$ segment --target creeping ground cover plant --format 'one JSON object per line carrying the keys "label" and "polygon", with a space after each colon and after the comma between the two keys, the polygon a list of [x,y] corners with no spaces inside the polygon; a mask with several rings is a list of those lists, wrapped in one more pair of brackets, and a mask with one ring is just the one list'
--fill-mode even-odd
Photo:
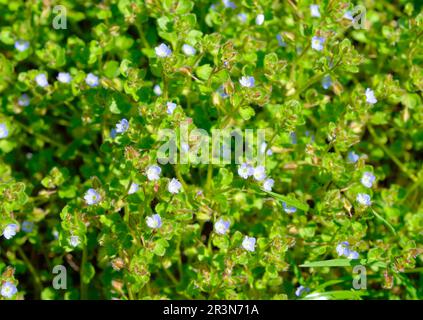
{"label": "creeping ground cover plant", "polygon": [[407,299],[423,298],[423,168],[423,5],[422,1],[272,0],[98,0],[40,1],[0,0],[0,299]]}

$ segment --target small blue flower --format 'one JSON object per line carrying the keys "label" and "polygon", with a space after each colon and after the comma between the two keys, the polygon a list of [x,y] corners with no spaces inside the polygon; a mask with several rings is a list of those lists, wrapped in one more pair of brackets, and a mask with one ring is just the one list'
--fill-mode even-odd
{"label": "small blue flower", "polygon": [[162,95],[162,91],[160,85],[156,84],[153,89],[153,91],[157,96],[161,96]]}
{"label": "small blue flower", "polygon": [[91,189],[88,189],[84,197],[85,200],[88,205],[93,205],[98,203],[101,201],[101,197],[99,193],[94,189],[90,188]]}
{"label": "small blue flower", "polygon": [[27,233],[33,232],[32,231],[34,227],[34,223],[31,221],[24,221],[22,224],[22,230]]}
{"label": "small blue flower", "polygon": [[339,256],[348,256],[350,252],[349,247],[349,243],[348,241],[344,241],[344,242],[339,243],[336,248],[336,251]]}
{"label": "small blue flower", "polygon": [[222,2],[225,8],[228,8],[235,9],[236,7],[235,3],[229,0],[222,0]]}
{"label": "small blue flower", "polygon": [[339,243],[336,248],[336,249],[338,256],[344,256],[348,258],[349,259],[357,259],[359,258],[359,254],[357,252],[350,249],[350,245],[348,241],[344,241],[344,242]]}
{"label": "small blue flower", "polygon": [[254,168],[253,175],[255,179],[255,180],[260,181],[264,180],[266,178],[265,167],[263,166],[258,166]]}
{"label": "small blue flower", "polygon": [[359,258],[359,253],[355,251],[350,251],[347,257],[349,259],[350,259],[354,260]]}
{"label": "small blue flower", "polygon": [[1,290],[1,295],[6,298],[11,298],[17,293],[17,289],[15,285],[12,283],[8,281],[7,281],[3,283]]}
{"label": "small blue flower", "polygon": [[321,17],[319,10],[319,5],[313,4],[311,5],[310,6],[310,12],[312,17]]}
{"label": "small blue flower", "polygon": [[191,46],[187,44],[184,44],[182,47],[182,51],[183,51],[185,55],[190,56],[192,56],[196,54],[196,49]]}
{"label": "small blue flower", "polygon": [[95,75],[91,73],[88,73],[85,79],[86,84],[91,87],[97,87],[99,84],[99,78]]}
{"label": "small blue flower", "polygon": [[217,90],[216,92],[224,99],[226,99],[229,95],[225,93],[224,88],[223,86],[220,86]]}
{"label": "small blue flower", "polygon": [[297,144],[297,134],[295,132],[291,132],[290,134],[290,138],[291,144],[295,144],[293,145]]}
{"label": "small blue flower", "polygon": [[259,14],[258,16],[257,14],[255,21],[256,25],[262,25],[264,23],[265,17],[263,14]]}
{"label": "small blue flower", "polygon": [[150,216],[149,215],[146,219],[146,222],[148,227],[154,229],[160,228],[162,226],[162,222],[161,218],[159,214],[155,214]]}
{"label": "small blue flower", "polygon": [[179,193],[179,192],[182,187],[182,185],[177,179],[174,178],[169,182],[168,187],[168,191],[173,194],[175,194]]}
{"label": "small blue flower", "polygon": [[57,78],[58,81],[62,83],[66,83],[67,84],[71,82],[72,78],[70,74],[66,72],[59,72]]}
{"label": "small blue flower", "polygon": [[343,18],[347,19],[348,20],[353,21],[354,19],[353,15],[352,17],[352,12],[350,11],[346,11],[343,16]]}
{"label": "small blue flower", "polygon": [[254,174],[254,168],[248,164],[246,163],[242,163],[240,167],[239,165],[238,171],[238,174],[244,179],[246,179]]}
{"label": "small blue flower", "polygon": [[284,202],[282,202],[282,206],[283,206],[285,212],[289,214],[294,213],[297,211],[297,208],[290,206],[289,206]]}
{"label": "small blue flower", "polygon": [[241,23],[245,23],[247,20],[247,15],[244,13],[239,13],[237,16]]}
{"label": "small blue flower", "polygon": [[278,33],[276,36],[277,42],[278,40],[278,45],[282,47],[286,47],[287,45],[283,38],[281,34]]}
{"label": "small blue flower", "polygon": [[370,104],[374,104],[377,103],[378,100],[375,98],[374,91],[369,88],[367,88],[365,93],[366,97],[366,102]]}
{"label": "small blue flower", "polygon": [[274,185],[274,180],[270,178],[266,179],[263,183],[263,189],[269,192],[273,190],[272,189]]}
{"label": "small blue flower", "polygon": [[38,74],[35,78],[35,82],[36,80],[37,85],[44,88],[44,87],[48,86],[48,84],[47,75],[44,73],[40,73],[42,74]]}
{"label": "small blue flower", "polygon": [[172,52],[171,49],[165,44],[163,43],[156,47],[155,48],[155,52],[157,57],[162,58],[164,58],[170,56]]}
{"label": "small blue flower", "polygon": [[255,250],[256,238],[252,237],[245,236],[242,243],[242,247],[246,250],[252,252],[256,251]]}
{"label": "small blue flower", "polygon": [[155,165],[152,165],[148,167],[146,171],[146,174],[149,181],[155,181],[159,179],[160,179],[161,168],[159,166]]}
{"label": "small blue flower", "polygon": [[323,77],[322,82],[322,86],[325,90],[329,89],[332,84],[332,81],[330,75],[327,75]]}
{"label": "small blue flower", "polygon": [[173,113],[177,106],[175,103],[171,102],[167,102],[167,114],[169,115],[173,114]]}
{"label": "small blue flower", "polygon": [[352,163],[356,163],[360,157],[353,151],[350,151],[347,156],[348,160],[348,162]]}
{"label": "small blue flower", "polygon": [[9,134],[9,132],[5,123],[1,123],[0,126],[0,139],[6,138]]}
{"label": "small blue flower", "polygon": [[323,45],[326,39],[323,37],[313,36],[312,40],[312,44],[311,45],[314,50],[321,51],[323,50]]}
{"label": "small blue flower", "polygon": [[229,221],[226,221],[221,218],[215,223],[214,228],[216,233],[222,235],[226,234],[229,231],[230,223]]}
{"label": "small blue flower", "polygon": [[116,133],[121,133],[119,134],[126,132],[129,128],[129,123],[127,119],[123,118],[116,124]]}
{"label": "small blue flower", "polygon": [[29,105],[30,103],[30,99],[28,95],[27,94],[23,94],[19,97],[18,101],[18,105],[21,106],[25,107]]}
{"label": "small blue flower", "polygon": [[136,183],[132,183],[128,191],[128,194],[132,194],[136,193],[139,189],[139,185]]}
{"label": "small blue flower", "polygon": [[72,247],[76,247],[80,244],[80,240],[79,236],[75,235],[71,235],[70,240],[69,238],[69,242]]}
{"label": "small blue flower", "polygon": [[305,293],[305,292],[309,292],[310,290],[310,289],[301,285],[296,289],[295,294],[298,298],[299,297]]}
{"label": "small blue flower", "polygon": [[244,87],[251,88],[255,86],[255,81],[254,77],[250,76],[243,76],[239,81],[240,85]]}
{"label": "small blue flower", "polygon": [[21,52],[25,51],[29,48],[30,44],[28,41],[22,40],[17,40],[14,45],[16,50],[20,51]]}
{"label": "small blue flower", "polygon": [[370,188],[372,187],[372,185],[376,178],[375,177],[371,172],[364,172],[364,173],[361,179],[361,182],[365,187]]}
{"label": "small blue flower", "polygon": [[16,234],[18,230],[18,225],[13,223],[12,224],[8,224],[4,229],[3,232],[3,236],[7,239],[9,239],[13,238]]}
{"label": "small blue flower", "polygon": [[114,139],[117,135],[116,129],[112,128],[114,129],[111,129],[110,134],[110,138]]}
{"label": "small blue flower", "polygon": [[357,202],[362,205],[366,206],[370,206],[371,204],[371,199],[369,195],[364,193],[359,193],[356,198]]}

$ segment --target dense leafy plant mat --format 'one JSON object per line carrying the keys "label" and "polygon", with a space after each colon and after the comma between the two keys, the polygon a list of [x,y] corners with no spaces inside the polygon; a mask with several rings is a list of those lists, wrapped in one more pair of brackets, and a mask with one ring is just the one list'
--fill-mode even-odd
{"label": "dense leafy plant mat", "polygon": [[[335,299],[418,299],[423,297],[422,257],[423,215],[422,195],[423,115],[422,99],[423,81],[423,17],[421,1],[365,1],[351,4],[339,0],[307,1],[104,0],[32,1],[0,0],[0,234],[1,299]],[[206,130],[233,127],[266,131],[266,145],[258,146],[267,154],[264,174],[253,164],[158,164],[159,129],[179,130],[181,123]],[[367,10],[362,25],[355,28],[350,13],[360,3]],[[54,280],[64,272],[59,266],[66,268],[66,279]],[[356,276],[363,289],[353,287]],[[63,24],[63,7],[66,11],[66,29]]]}

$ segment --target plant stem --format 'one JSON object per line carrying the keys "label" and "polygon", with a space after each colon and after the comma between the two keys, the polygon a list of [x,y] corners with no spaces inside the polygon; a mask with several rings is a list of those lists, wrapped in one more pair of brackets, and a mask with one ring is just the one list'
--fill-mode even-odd
{"label": "plant stem", "polygon": [[25,264],[30,272],[33,278],[35,291],[34,296],[36,298],[40,297],[40,295],[43,290],[42,282],[41,281],[39,276],[37,272],[21,247],[17,247],[17,251],[23,260]]}
{"label": "plant stem", "polygon": [[87,250],[86,246],[84,246],[82,254],[82,260],[80,268],[80,294],[81,300],[87,300],[87,287],[83,280],[85,271],[85,267],[87,259]]}

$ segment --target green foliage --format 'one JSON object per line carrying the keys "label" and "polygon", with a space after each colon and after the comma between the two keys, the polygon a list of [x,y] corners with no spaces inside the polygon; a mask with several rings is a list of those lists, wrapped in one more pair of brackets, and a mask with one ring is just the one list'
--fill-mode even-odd
{"label": "green foliage", "polygon": [[[422,159],[423,145],[423,13],[420,1],[364,1],[366,12],[364,27],[356,29],[343,14],[354,7],[340,0],[318,1],[320,17],[311,17],[310,1],[234,0],[235,9],[227,1],[147,0],[65,1],[67,29],[53,28],[53,1],[0,0],[0,126],[0,196],[0,285],[16,285],[18,292],[10,297],[1,294],[0,299],[288,299],[422,299],[423,179]],[[148,167],[157,164],[161,128],[179,131],[181,123],[188,123],[189,131],[230,128],[265,130],[267,146],[273,153],[266,156],[266,175],[275,181],[271,192],[253,177],[242,179],[237,164],[161,164],[160,179],[148,179]],[[63,264],[67,270],[67,290],[54,289],[52,268]],[[367,272],[367,289],[353,289],[354,266],[363,265]],[[339,244],[346,241],[359,258],[339,256]],[[221,219],[230,222],[229,232],[219,235],[215,224]],[[162,218],[160,228],[150,228],[146,220],[156,213]],[[158,57],[156,48],[164,42],[173,52],[167,57]],[[180,180],[182,191],[174,194],[167,189],[172,178]],[[129,121],[128,131],[115,134],[116,124],[124,118]],[[245,236],[256,238],[255,251],[245,250]],[[240,86],[240,78],[254,76],[254,87]],[[322,51],[316,50],[311,40],[316,36],[324,38]],[[68,72],[72,80],[68,83],[56,80],[59,72]],[[370,207],[356,200],[359,194],[367,194],[371,200]],[[366,172],[376,177],[369,188],[362,180]],[[94,205],[85,197],[89,188],[96,190]],[[43,72],[49,83],[43,88],[37,78]],[[299,285],[310,289],[298,298],[295,293]],[[365,89],[373,90],[377,103],[370,102]],[[28,47],[18,51],[17,40],[28,41]],[[98,85],[89,84],[89,73],[98,77]],[[264,14],[264,23],[256,24],[257,15]],[[17,225],[16,234],[9,236],[10,226]],[[168,102],[177,104],[170,115]],[[191,55],[183,45],[188,45],[196,51]],[[23,103],[23,93],[30,99],[28,104]],[[351,162],[352,151],[360,157]],[[133,182],[140,187],[130,193]]]}

